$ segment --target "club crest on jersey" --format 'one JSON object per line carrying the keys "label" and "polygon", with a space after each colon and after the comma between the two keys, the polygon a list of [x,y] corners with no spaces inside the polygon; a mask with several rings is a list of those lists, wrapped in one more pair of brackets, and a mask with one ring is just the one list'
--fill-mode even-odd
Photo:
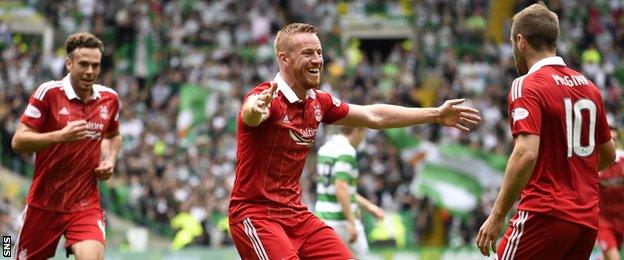
{"label": "club crest on jersey", "polygon": [[107,106],[100,106],[100,110],[99,113],[101,118],[105,120],[108,119],[109,115],[109,112]]}
{"label": "club crest on jersey", "polygon": [[512,110],[512,116],[514,124],[517,121],[527,118],[529,115],[529,111],[524,108],[523,108],[519,107],[521,108],[516,108]]}
{"label": "club crest on jersey", "polygon": [[320,108],[320,106],[318,105],[313,106],[315,107],[314,115],[317,122],[320,122],[322,119],[322,114]]}

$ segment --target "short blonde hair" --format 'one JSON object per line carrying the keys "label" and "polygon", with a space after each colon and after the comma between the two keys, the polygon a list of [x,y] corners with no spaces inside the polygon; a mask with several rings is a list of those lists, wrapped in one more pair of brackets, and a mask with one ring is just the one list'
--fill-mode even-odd
{"label": "short blonde hair", "polygon": [[317,34],[317,29],[312,25],[304,23],[292,23],[285,26],[278,31],[276,35],[274,44],[274,48],[276,55],[280,52],[290,48],[291,43],[290,38],[294,35],[300,33],[310,33]]}
{"label": "short blonde hair", "polygon": [[513,38],[520,33],[525,38],[531,47],[537,50],[542,50],[543,48],[554,49],[556,48],[559,32],[559,23],[557,14],[549,10],[547,6],[541,1],[528,7],[519,12],[512,17],[512,29],[511,33]]}

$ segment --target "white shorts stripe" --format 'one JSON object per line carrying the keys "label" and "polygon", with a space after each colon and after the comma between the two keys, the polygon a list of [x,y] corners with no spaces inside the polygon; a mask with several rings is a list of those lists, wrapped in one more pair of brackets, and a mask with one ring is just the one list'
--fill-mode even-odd
{"label": "white shorts stripe", "polygon": [[245,232],[246,234],[249,238],[254,246],[254,249],[260,260],[267,260],[269,259],[258,236],[255,228],[251,222],[252,221],[248,218],[243,221],[243,223],[245,227]]}
{"label": "white shorts stripe", "polygon": [[13,256],[17,259],[19,251],[19,242],[20,238],[23,228],[26,217],[27,212],[28,208],[28,205],[26,205],[20,217],[20,226],[15,244],[15,249],[13,253]]}
{"label": "white shorts stripe", "polygon": [[503,254],[501,260],[513,259],[517,250],[517,246],[524,229],[524,224],[528,218],[528,212],[524,211],[518,211],[518,218],[514,221],[513,226],[514,229],[508,241]]}
{"label": "white shorts stripe", "polygon": [[506,258],[509,252],[511,242],[514,238],[516,235],[518,230],[517,227],[518,224],[521,219],[521,212],[517,213],[519,214],[518,218],[512,223],[512,226],[513,230],[506,245],[502,255],[501,260]]}
{"label": "white shorts stripe", "polygon": [[522,236],[524,229],[525,223],[529,216],[528,212],[524,212],[525,216],[520,225],[520,231],[515,242],[512,253],[510,257],[510,259],[514,259],[516,253],[518,248],[519,242]]}
{"label": "white shorts stripe", "polygon": [[246,220],[243,221],[245,232],[245,233],[250,240],[254,249],[254,250],[259,258],[260,259],[262,260],[263,258],[263,257],[259,250],[257,242],[251,234],[251,229],[247,224]]}

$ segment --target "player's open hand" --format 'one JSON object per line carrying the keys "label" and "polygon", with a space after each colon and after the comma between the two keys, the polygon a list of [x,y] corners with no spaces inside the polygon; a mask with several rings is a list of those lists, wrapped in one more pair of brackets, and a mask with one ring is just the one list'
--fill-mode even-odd
{"label": "player's open hand", "polygon": [[112,173],[113,175],[114,163],[109,160],[104,160],[100,162],[98,166],[94,171],[96,176],[98,180],[107,180],[111,177]]}
{"label": "player's open hand", "polygon": [[68,142],[81,140],[86,138],[87,136],[87,122],[84,120],[77,120],[79,121],[74,121],[68,122],[66,126],[60,130],[60,138],[62,142]]}
{"label": "player's open hand", "polygon": [[458,105],[462,103],[466,100],[464,99],[452,99],[444,102],[444,104],[437,108],[439,113],[438,123],[445,126],[454,127],[463,131],[468,131],[480,122],[481,118],[478,110],[470,107]]}
{"label": "player's open hand", "polygon": [[503,227],[505,219],[504,217],[500,218],[493,215],[490,215],[483,224],[480,229],[475,241],[481,253],[485,256],[490,256],[490,247],[495,254],[496,252],[497,244],[497,240],[500,232]]}
{"label": "player's open hand", "polygon": [[258,95],[252,108],[256,112],[262,114],[266,114],[266,109],[267,107],[271,102],[273,98],[274,94],[277,89],[277,84],[275,81],[271,81],[270,84],[270,88],[264,90],[259,94]]}

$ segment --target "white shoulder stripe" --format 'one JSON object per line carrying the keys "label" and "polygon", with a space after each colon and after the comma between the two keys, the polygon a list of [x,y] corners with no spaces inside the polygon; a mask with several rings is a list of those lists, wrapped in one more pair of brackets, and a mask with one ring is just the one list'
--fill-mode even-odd
{"label": "white shoulder stripe", "polygon": [[102,92],[106,92],[111,93],[117,96],[118,95],[116,91],[114,89],[104,86],[105,85],[94,84],[93,86],[97,91]]}
{"label": "white shoulder stripe", "polygon": [[512,101],[514,101],[517,99],[522,97],[522,86],[525,76],[523,76],[518,78],[513,81],[512,86],[510,91],[511,93]]}
{"label": "white shoulder stripe", "polygon": [[62,82],[60,81],[50,81],[40,85],[35,92],[34,97],[39,100],[42,100],[46,93],[51,89],[57,87],[62,87]]}

